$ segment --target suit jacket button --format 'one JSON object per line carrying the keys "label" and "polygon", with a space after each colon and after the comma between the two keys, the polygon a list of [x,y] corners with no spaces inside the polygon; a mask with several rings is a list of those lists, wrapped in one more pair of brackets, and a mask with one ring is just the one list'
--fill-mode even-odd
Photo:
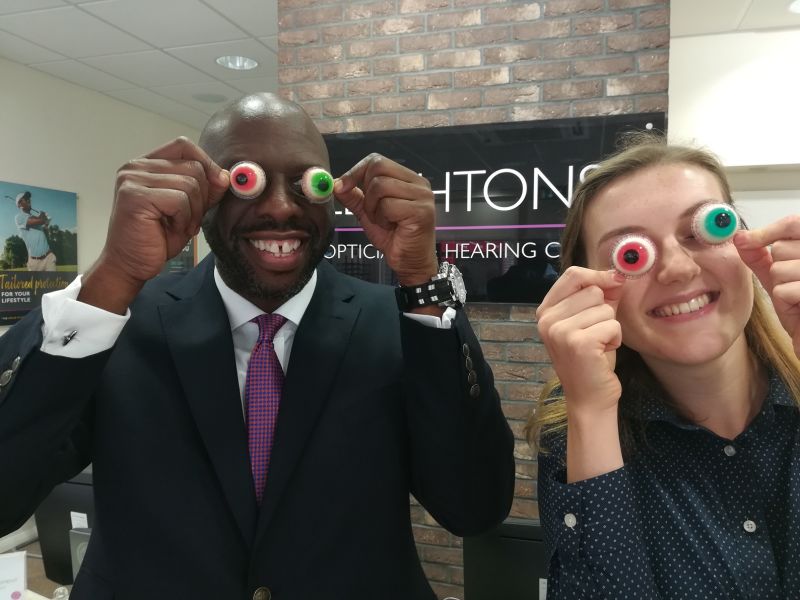
{"label": "suit jacket button", "polygon": [[465,357],[469,357],[470,355],[470,349],[468,344],[464,343],[462,346],[462,352]]}
{"label": "suit jacket button", "polygon": [[470,387],[469,393],[472,398],[477,398],[480,394],[480,388],[479,384],[475,384]]}
{"label": "suit jacket button", "polygon": [[465,366],[468,371],[471,371],[473,368],[473,363],[471,358],[469,357],[468,356],[465,360]]}
{"label": "suit jacket button", "polygon": [[271,600],[272,597],[271,592],[268,587],[260,587],[255,590],[253,596],[253,600]]}
{"label": "suit jacket button", "polygon": [[11,381],[13,374],[12,370],[9,369],[4,371],[0,375],[0,387],[7,385]]}
{"label": "suit jacket button", "polygon": [[477,380],[477,375],[475,371],[474,370],[470,370],[468,374],[467,380],[469,384],[475,384]]}
{"label": "suit jacket button", "polygon": [[12,372],[16,372],[20,365],[21,361],[21,357],[17,356],[12,362],[11,364],[11,368]]}

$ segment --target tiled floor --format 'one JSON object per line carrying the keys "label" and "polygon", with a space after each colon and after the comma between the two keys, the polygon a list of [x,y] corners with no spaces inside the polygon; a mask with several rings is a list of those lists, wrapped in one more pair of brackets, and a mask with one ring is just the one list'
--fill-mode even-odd
{"label": "tiled floor", "polygon": [[47,598],[52,598],[53,592],[62,585],[51,581],[46,576],[43,562],[41,556],[41,550],[37,541],[30,544],[16,548],[16,551],[27,551],[27,572],[28,588],[33,591]]}

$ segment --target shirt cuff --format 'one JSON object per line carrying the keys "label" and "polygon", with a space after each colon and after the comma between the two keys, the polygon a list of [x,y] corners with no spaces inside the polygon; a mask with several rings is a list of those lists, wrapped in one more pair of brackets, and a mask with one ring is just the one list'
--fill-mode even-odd
{"label": "shirt cuff", "polygon": [[429,327],[443,329],[452,329],[452,323],[456,317],[456,313],[455,309],[451,307],[447,307],[441,318],[431,315],[425,315],[421,314],[404,312],[403,314],[407,317]]}
{"label": "shirt cuff", "polygon": [[566,563],[576,558],[580,549],[595,560],[602,553],[613,553],[626,550],[628,546],[635,546],[638,541],[636,511],[633,505],[633,491],[626,467],[622,467],[608,473],[576,483],[551,482],[553,497],[552,505],[560,508],[559,514],[554,515],[556,523],[554,546]]}
{"label": "shirt cuff", "polygon": [[72,358],[83,358],[110,349],[115,343],[131,314],[128,308],[124,317],[76,300],[82,287],[80,274],[70,285],[63,289],[45,294],[42,298],[42,311],[43,319],[42,332],[43,340],[40,350],[51,355]]}

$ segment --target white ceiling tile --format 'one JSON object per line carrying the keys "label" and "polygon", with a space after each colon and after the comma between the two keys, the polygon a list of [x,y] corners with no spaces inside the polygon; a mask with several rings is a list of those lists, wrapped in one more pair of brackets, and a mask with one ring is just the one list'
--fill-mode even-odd
{"label": "white ceiling tile", "polygon": [[65,6],[64,0],[0,0],[0,14],[8,14],[36,10],[61,6]]}
{"label": "white ceiling tile", "polygon": [[704,0],[700,3],[696,0],[672,0],[670,4],[670,32],[672,37],[691,36],[712,33],[719,33],[736,29],[751,0]]}
{"label": "white ceiling tile", "polygon": [[170,118],[188,125],[199,131],[202,131],[208,121],[208,116],[202,113],[195,111],[187,112],[183,110],[180,114]]}
{"label": "white ceiling tile", "polygon": [[66,57],[50,51],[35,44],[8,33],[5,33],[0,36],[0,56],[22,64],[26,64],[64,59]]}
{"label": "white ceiling tile", "polygon": [[83,62],[143,87],[155,87],[164,85],[193,83],[213,81],[211,77],[199,71],[160,51],[153,51],[86,58]]}
{"label": "white ceiling tile", "polygon": [[[218,82],[213,83],[181,85],[174,85],[155,88],[151,91],[168,97],[186,105],[191,106],[200,111],[209,115],[242,95],[240,91],[228,85]],[[219,96],[219,102],[207,102],[196,99],[198,95]]]}
{"label": "white ceiling tile", "polygon": [[255,37],[277,35],[278,31],[278,21],[277,0],[202,0],[223,14],[241,28]]}
{"label": "white ceiling tile", "polygon": [[82,9],[158,47],[179,46],[242,39],[249,36],[214,10],[196,0],[105,0],[80,5]]}
{"label": "white ceiling tile", "polygon": [[70,58],[78,58],[115,53],[143,50],[150,47],[146,44],[125,33],[74,7],[64,7],[10,15],[0,16],[0,28],[52,51],[58,52]]}
{"label": "white ceiling tile", "polygon": [[113,91],[106,93],[110,96],[130,104],[188,125],[201,130],[208,119],[208,115],[148,90],[140,89]]}
{"label": "white ceiling tile", "polygon": [[793,13],[788,10],[789,0],[754,0],[741,22],[739,28],[741,30],[776,28],[800,27],[800,14]]}
{"label": "white ceiling tile", "polygon": [[135,87],[130,83],[74,60],[50,62],[30,65],[32,67],[84,87],[103,92],[111,90],[127,89]]}
{"label": "white ceiling tile", "polygon": [[260,37],[259,40],[265,45],[272,50],[277,54],[278,50],[278,35],[270,36]]}
{"label": "white ceiling tile", "polygon": [[230,79],[224,81],[229,85],[244,93],[250,93],[269,92],[278,93],[278,77],[261,77],[259,78],[242,79],[234,80]]}
{"label": "white ceiling tile", "polygon": [[[194,66],[220,79],[225,79],[229,77],[247,77],[251,75],[255,77],[270,75],[277,73],[277,57],[275,53],[253,39],[245,40],[165,49],[169,53]],[[249,71],[236,71],[222,67],[215,62],[218,57],[227,55],[245,56],[255,60],[259,63],[258,67]]]}

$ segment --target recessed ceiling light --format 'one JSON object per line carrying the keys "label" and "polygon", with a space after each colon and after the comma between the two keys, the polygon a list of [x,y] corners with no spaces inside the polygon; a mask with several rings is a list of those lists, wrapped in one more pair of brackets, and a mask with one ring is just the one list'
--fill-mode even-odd
{"label": "recessed ceiling light", "polygon": [[254,69],[258,66],[258,62],[256,60],[246,57],[229,55],[231,56],[222,56],[216,59],[217,64],[229,69],[238,70],[249,70]]}
{"label": "recessed ceiling light", "polygon": [[800,0],[794,0],[789,6],[789,11],[793,13],[800,14]]}
{"label": "recessed ceiling light", "polygon": [[209,93],[198,93],[192,95],[192,98],[201,102],[210,103],[219,103],[227,101],[228,99],[227,97],[221,94]]}

